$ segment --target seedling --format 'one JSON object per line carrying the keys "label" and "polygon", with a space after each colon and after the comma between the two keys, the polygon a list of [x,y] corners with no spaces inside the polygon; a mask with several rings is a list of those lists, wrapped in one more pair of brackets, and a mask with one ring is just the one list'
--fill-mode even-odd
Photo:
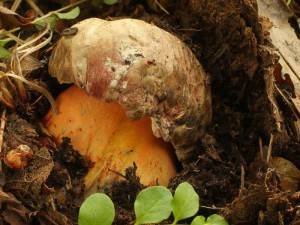
{"label": "seedling", "polygon": [[174,221],[172,225],[175,225],[180,220],[188,218],[193,216],[198,212],[199,208],[199,202],[200,200],[198,195],[190,184],[186,182],[184,182],[180,184],[179,185],[175,191],[174,197],[172,200],[171,204],[172,210],[174,217]]}
{"label": "seedling", "polygon": [[139,193],[136,199],[134,204],[134,208],[136,219],[135,225],[151,223],[158,223],[170,217],[171,211],[171,207],[172,195],[170,191],[166,187],[160,186],[153,186],[155,187],[150,187],[143,190]]}
{"label": "seedling", "polygon": [[[149,187],[141,191],[136,198],[134,205],[134,209],[136,217],[135,225],[154,223],[159,223],[170,217],[171,213],[173,213],[174,220],[172,225],[178,224],[178,221],[192,217],[199,211],[199,197],[192,186],[187,182],[183,182],[176,188],[174,198],[170,192],[166,187],[160,186]],[[79,225],[111,225],[114,219],[115,215],[113,203],[108,196],[102,193],[96,193],[87,198],[82,205],[79,212],[79,219],[78,221]],[[214,214],[205,219],[204,216],[196,216],[190,225],[228,225],[227,221],[222,216]]]}
{"label": "seedling", "polygon": [[50,23],[52,29],[54,29],[56,26],[58,20],[63,19],[69,20],[77,18],[80,13],[80,9],[78,6],[69,11],[64,13],[56,12],[57,11],[52,12],[52,14],[47,17],[44,18],[36,21],[35,24],[38,28],[42,28],[43,27],[48,23]]}
{"label": "seedling", "polygon": [[191,224],[192,225],[228,225],[227,221],[221,216],[216,214],[214,214],[205,219],[205,217],[203,216],[199,216],[195,217]]}
{"label": "seedling", "polygon": [[81,225],[111,225],[113,221],[115,216],[115,212],[114,205],[110,198],[106,195],[102,193],[97,193],[88,197],[85,201],[80,208],[79,215],[78,223]]}

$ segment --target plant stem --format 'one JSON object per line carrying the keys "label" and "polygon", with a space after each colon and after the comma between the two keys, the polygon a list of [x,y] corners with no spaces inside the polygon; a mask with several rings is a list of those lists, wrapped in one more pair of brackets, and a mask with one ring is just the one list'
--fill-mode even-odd
{"label": "plant stem", "polygon": [[178,221],[175,219],[171,225],[176,225]]}
{"label": "plant stem", "polygon": [[34,4],[36,3],[31,0],[26,0],[26,1],[36,13],[40,16],[44,16],[44,14],[41,10],[36,4]]}
{"label": "plant stem", "polygon": [[15,12],[19,6],[21,2],[21,0],[15,0],[11,8],[11,11]]}

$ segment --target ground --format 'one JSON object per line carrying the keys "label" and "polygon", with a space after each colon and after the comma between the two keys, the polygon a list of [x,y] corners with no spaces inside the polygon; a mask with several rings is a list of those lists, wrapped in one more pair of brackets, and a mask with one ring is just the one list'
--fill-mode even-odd
{"label": "ground", "polygon": [[[198,155],[193,162],[178,169],[178,175],[170,181],[169,187],[173,192],[178,184],[184,181],[191,183],[201,198],[200,214],[205,215],[216,213],[223,215],[230,224],[299,224],[298,207],[300,200],[299,189],[300,173],[298,169],[300,165],[299,107],[293,105],[299,96],[299,81],[289,72],[282,72],[278,63],[289,64],[298,73],[297,60],[282,62],[282,58],[290,58],[292,53],[284,52],[280,57],[276,52],[277,39],[272,30],[270,34],[271,23],[263,15],[271,16],[266,5],[272,6],[273,2],[265,4],[259,2],[262,15],[259,15],[256,1],[249,0],[179,1],[160,1],[170,15],[166,15],[154,1],[123,1],[112,6],[96,7],[87,2],[81,5],[81,13],[77,19],[60,21],[56,27],[54,36],[49,44],[35,56],[41,61],[48,60],[54,45],[63,29],[87,17],[111,18],[128,16],[152,23],[177,36],[186,43],[201,63],[209,76],[212,89],[213,120],[197,150]],[[13,93],[15,107],[2,106],[2,111],[6,109],[6,115],[2,115],[2,125],[5,126],[3,137],[2,156],[4,157],[11,148],[21,152],[30,163],[19,171],[17,162],[4,162],[2,170],[3,177],[1,181],[3,189],[0,193],[1,211],[1,224],[77,224],[77,216],[84,194],[83,178],[91,163],[83,159],[68,143],[68,138],[59,148],[40,125],[39,121],[48,110],[50,106],[46,98],[33,104],[39,97],[38,93],[25,85],[28,100],[24,101],[17,92]],[[134,165],[126,170],[126,181],[116,182],[108,192],[114,202],[117,212],[114,224],[132,224],[134,220],[133,203],[136,196],[144,187],[136,176]],[[58,84],[55,79],[49,76],[46,62],[41,68],[30,70],[28,77],[36,83],[48,89],[54,97],[66,87]],[[44,13],[68,5],[68,1],[36,1],[36,3]],[[23,16],[30,6],[23,2],[16,12]],[[30,146],[33,153],[17,149],[20,144]],[[282,79],[281,73],[289,73],[293,80]],[[32,35],[33,29],[23,30],[22,36]],[[286,18],[294,18],[297,22],[297,14],[290,13]],[[10,87],[8,81],[3,81],[4,87]],[[299,35],[297,28],[291,30]],[[13,2],[7,1],[7,8]],[[299,60],[299,54],[293,57]],[[31,159],[31,154],[38,156]]]}

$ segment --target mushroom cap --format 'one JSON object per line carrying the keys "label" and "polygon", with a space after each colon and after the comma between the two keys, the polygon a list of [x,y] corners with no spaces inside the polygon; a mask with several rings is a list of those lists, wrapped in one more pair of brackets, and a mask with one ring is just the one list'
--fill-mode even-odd
{"label": "mushroom cap", "polygon": [[109,102],[118,102],[123,108],[130,119],[136,120],[147,116],[151,117],[153,134],[157,137],[161,137],[167,142],[171,142],[176,151],[178,159],[183,162],[187,162],[193,159],[200,141],[204,134],[206,127],[211,123],[211,97],[209,80],[201,65],[186,45],[175,36],[155,26],[139,20],[131,19],[124,19],[112,21],[107,21],[95,18],[91,18],[74,25],[78,30],[77,34],[70,36],[63,36],[58,42],[50,58],[49,67],[50,74],[58,79],[59,83],[73,83],[83,89],[90,95],[102,101]]}

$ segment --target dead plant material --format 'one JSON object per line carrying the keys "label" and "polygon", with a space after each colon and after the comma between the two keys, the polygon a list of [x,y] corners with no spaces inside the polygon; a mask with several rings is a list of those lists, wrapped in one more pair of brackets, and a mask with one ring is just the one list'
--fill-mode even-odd
{"label": "dead plant material", "polygon": [[13,149],[9,151],[6,155],[4,159],[5,164],[12,169],[18,170],[23,168],[27,166],[28,162],[33,159],[33,152],[28,145],[20,145],[15,149]]}
{"label": "dead plant material", "polygon": [[5,191],[27,193],[34,198],[39,199],[40,197],[40,191],[42,183],[46,182],[47,179],[54,165],[48,147],[41,145],[41,139],[35,130],[34,127],[16,115],[12,115],[7,118],[7,124],[6,131],[4,134],[4,138],[5,146],[3,146],[3,155],[7,156],[8,153],[14,149],[17,149],[19,146],[24,145],[28,146],[31,149],[33,156],[32,160],[29,162],[27,166],[20,170],[13,170],[5,166]]}

